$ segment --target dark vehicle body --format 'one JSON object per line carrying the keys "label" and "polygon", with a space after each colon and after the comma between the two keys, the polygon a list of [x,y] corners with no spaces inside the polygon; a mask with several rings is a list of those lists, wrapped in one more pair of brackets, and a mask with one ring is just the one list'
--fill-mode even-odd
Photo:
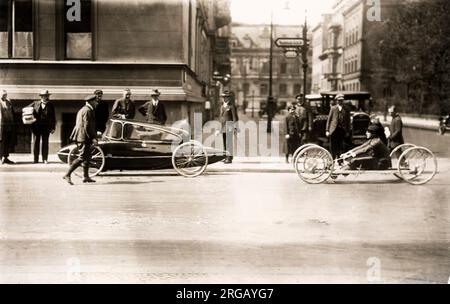
{"label": "dark vehicle body", "polygon": [[314,95],[307,95],[306,98],[309,104],[313,117],[313,126],[310,141],[325,147],[329,147],[329,140],[326,136],[326,125],[331,106],[335,104],[335,98],[338,94],[342,94],[344,97],[344,107],[350,112],[351,120],[351,135],[347,143],[348,149],[362,144],[366,139],[365,134],[370,123],[370,111],[372,104],[371,94],[367,92],[356,92],[334,91],[332,92],[324,92]]}
{"label": "dark vehicle body", "polygon": [[[169,169],[173,168],[172,160],[173,150],[184,142],[188,142],[190,140],[188,131],[180,129],[131,120],[111,119],[105,132],[101,140],[97,144],[104,151],[105,163],[102,171],[113,170],[150,170]],[[208,155],[208,165],[223,160],[226,156],[226,151],[205,147],[204,148]],[[73,144],[64,147],[58,152],[58,156],[61,161],[67,163],[69,152],[77,146]]]}

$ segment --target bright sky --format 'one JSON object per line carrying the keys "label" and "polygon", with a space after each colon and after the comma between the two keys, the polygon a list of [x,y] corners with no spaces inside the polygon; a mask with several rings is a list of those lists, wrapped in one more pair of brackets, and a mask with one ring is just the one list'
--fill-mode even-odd
{"label": "bright sky", "polygon": [[248,23],[253,24],[270,23],[271,10],[273,9],[273,19],[275,24],[298,25],[303,24],[305,16],[305,9],[307,10],[308,22],[310,26],[316,26],[321,20],[321,15],[330,11],[333,3],[337,0],[231,0],[231,13],[233,22]]}

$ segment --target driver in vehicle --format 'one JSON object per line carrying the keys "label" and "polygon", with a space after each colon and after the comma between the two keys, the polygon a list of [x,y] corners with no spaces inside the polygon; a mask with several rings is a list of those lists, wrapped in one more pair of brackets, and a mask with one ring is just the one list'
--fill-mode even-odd
{"label": "driver in vehicle", "polygon": [[355,170],[359,169],[368,170],[388,170],[391,166],[390,153],[387,147],[380,138],[380,131],[378,126],[371,124],[366,133],[368,141],[361,145],[339,156],[344,159],[350,158],[349,163],[342,168],[344,170]]}

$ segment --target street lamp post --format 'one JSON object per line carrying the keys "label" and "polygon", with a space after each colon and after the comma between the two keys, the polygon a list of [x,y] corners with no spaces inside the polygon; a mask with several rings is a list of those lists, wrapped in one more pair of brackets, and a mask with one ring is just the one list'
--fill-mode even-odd
{"label": "street lamp post", "polygon": [[267,99],[266,108],[267,120],[268,118],[267,125],[267,133],[271,133],[272,129],[272,120],[275,113],[274,114],[274,110],[273,85],[273,10],[271,13],[270,35],[269,61],[269,95]]}

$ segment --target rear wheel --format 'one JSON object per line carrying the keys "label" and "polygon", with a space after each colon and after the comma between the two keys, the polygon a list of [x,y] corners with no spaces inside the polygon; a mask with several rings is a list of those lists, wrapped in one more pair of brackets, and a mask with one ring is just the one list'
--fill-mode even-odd
{"label": "rear wheel", "polygon": [[[399,154],[400,156],[404,150],[405,151],[410,148],[415,147],[416,147],[416,145],[408,143],[407,143],[400,145],[395,148],[391,151],[390,156],[393,168],[399,167],[399,162],[400,158]],[[394,161],[397,159],[397,162]]]}
{"label": "rear wheel", "polygon": [[402,164],[398,169],[398,173],[401,178],[405,181],[411,184],[416,185],[421,185],[427,183],[433,179],[437,172],[437,160],[434,154],[428,149],[421,147],[412,147],[403,152],[399,159],[399,163]]}
{"label": "rear wheel", "polygon": [[333,172],[334,161],[330,153],[325,149],[319,146],[310,146],[300,151],[297,155],[294,161],[295,169],[296,172],[303,181],[310,184],[318,184],[326,182],[329,179]]}
{"label": "rear wheel", "polygon": [[207,167],[208,163],[208,155],[201,143],[195,141],[191,141],[186,143],[182,144],[175,149],[172,155],[172,164],[177,173],[185,177],[195,177],[200,175],[204,173]]}
{"label": "rear wheel", "polygon": [[[105,156],[103,150],[98,146],[91,146],[91,159],[89,169],[89,176],[92,177],[97,176],[104,169],[105,163]],[[75,146],[69,153],[68,157],[68,161],[69,167],[72,165],[73,161],[79,158],[80,154],[78,147]],[[82,165],[74,171],[75,176],[82,177],[84,176]]]}

